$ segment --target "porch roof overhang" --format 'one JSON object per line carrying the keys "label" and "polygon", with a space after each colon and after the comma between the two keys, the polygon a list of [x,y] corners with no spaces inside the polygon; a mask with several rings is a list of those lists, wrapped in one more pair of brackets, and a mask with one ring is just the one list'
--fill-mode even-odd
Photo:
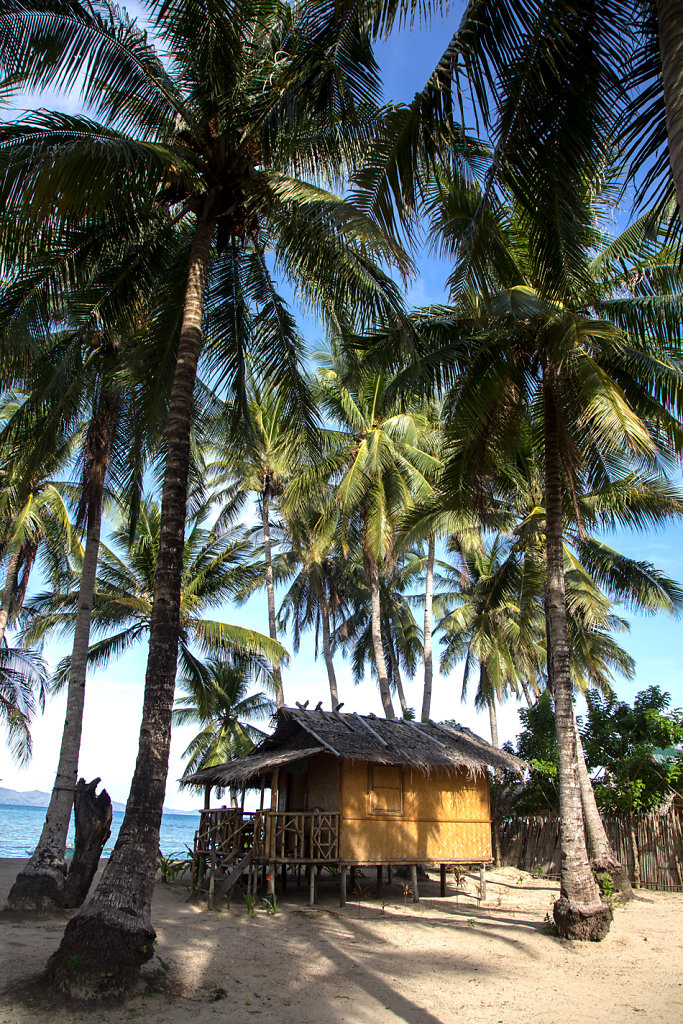
{"label": "porch roof overhang", "polygon": [[236,785],[242,787],[257,784],[264,773],[268,773],[282,766],[324,751],[323,745],[285,750],[274,750],[245,756],[226,763],[203,769],[192,775],[185,776],[181,781],[187,784],[221,786]]}

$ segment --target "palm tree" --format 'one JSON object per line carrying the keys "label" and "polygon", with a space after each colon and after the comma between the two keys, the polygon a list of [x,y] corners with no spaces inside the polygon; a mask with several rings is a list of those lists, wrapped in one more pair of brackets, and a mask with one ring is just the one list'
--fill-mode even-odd
{"label": "palm tree", "polygon": [[[107,480],[118,486],[119,497],[127,496],[131,507],[137,507],[140,482],[158,439],[158,426],[143,415],[149,412],[149,399],[144,390],[157,390],[157,380],[135,380],[130,365],[139,366],[146,318],[138,305],[134,311],[139,326],[136,336],[122,336],[119,322],[106,329],[100,308],[98,330],[93,329],[92,310],[86,306],[86,318],[91,328],[85,333],[77,321],[83,317],[83,293],[94,302],[97,282],[92,273],[57,308],[51,303],[51,317],[71,320],[70,330],[47,336],[22,373],[24,388],[31,391],[4,433],[12,427],[24,435],[24,442],[31,451],[50,450],[53,432],[78,431],[83,438],[77,460],[82,472],[77,498],[76,526],[84,529],[86,542],[80,569],[77,612],[74,619],[73,646],[69,667],[65,721],[56,776],[40,840],[28,864],[22,869],[8,897],[9,906],[26,911],[61,904],[65,874],[64,855],[76,781],[81,738],[91,619]],[[15,282],[13,288],[20,291],[21,283]]]}
{"label": "palm tree", "polygon": [[72,460],[76,437],[68,432],[55,439],[55,444],[37,451],[28,444],[28,438],[40,429],[40,422],[33,418],[23,435],[14,435],[12,428],[14,419],[22,412],[25,398],[12,394],[1,406],[0,419],[3,423],[2,436],[2,461],[0,471],[0,519],[3,525],[0,534],[0,564],[4,563],[6,576],[0,600],[0,643],[4,638],[7,626],[16,620],[23,606],[31,573],[38,558],[42,556],[42,567],[49,579],[55,579],[63,569],[65,556],[78,546],[64,493],[68,488],[57,479]]}
{"label": "palm tree", "polygon": [[[387,668],[387,679],[390,692],[398,697],[403,718],[414,719],[414,710],[408,706],[403,686],[402,673],[412,680],[424,658],[423,636],[411,609],[412,597],[408,592],[421,573],[423,560],[418,556],[410,553],[381,572],[379,588],[380,624],[383,654]],[[347,586],[347,614],[335,637],[335,645],[349,652],[354,682],[358,685],[363,681],[368,665],[372,675],[378,677],[372,626],[372,605],[371,594],[360,560],[357,556],[350,561],[351,574]]]}
{"label": "palm tree", "polygon": [[388,397],[390,378],[351,355],[340,355],[324,364],[318,372],[321,408],[336,428],[326,432],[324,456],[310,474],[302,474],[298,486],[305,490],[312,479],[334,481],[330,514],[333,509],[342,516],[342,544],[346,550],[354,540],[362,553],[363,569],[370,596],[372,644],[382,703],[386,717],[394,716],[381,624],[381,578],[383,572],[389,572],[397,554],[397,535],[400,517],[413,501],[431,492],[431,481],[439,466],[438,460],[420,448],[420,436],[426,422],[422,411],[402,410],[400,403]]}
{"label": "palm tree", "polygon": [[90,623],[101,531],[105,480],[113,439],[120,410],[116,398],[104,388],[98,394],[84,442],[83,477],[80,500],[76,518],[76,527],[85,526],[86,540],[78,596],[78,609],[75,620],[64,729],[56,776],[44,825],[38,844],[29,862],[19,874],[8,897],[8,905],[13,909],[46,909],[61,902],[65,872],[64,854],[77,777],[83,714]]}
{"label": "palm tree", "polygon": [[[588,223],[592,197],[578,185],[605,162],[603,141],[630,121],[623,117],[621,71],[626,68],[638,125],[628,140],[636,148],[635,170],[644,166],[649,170],[646,186],[669,174],[666,151],[649,167],[656,148],[664,142],[662,76],[673,158],[679,160],[677,122],[683,112],[675,85],[681,74],[679,41],[683,27],[680,12],[674,4],[650,0],[635,5],[579,3],[569,5],[547,0],[530,3],[505,2],[471,4],[432,77],[405,113],[393,121],[391,133],[377,144],[361,183],[368,208],[389,224],[397,211],[405,221],[424,196],[424,170],[434,164],[434,141],[451,133],[455,161],[463,165],[463,135],[453,131],[454,90],[461,96],[466,84],[492,142],[493,154],[473,211],[459,218],[460,262],[450,281],[458,292],[478,274],[474,267],[483,253],[498,243],[500,197],[513,196],[534,264],[513,283],[526,284],[531,268],[544,295],[565,299],[576,284],[577,256],[582,260],[579,225]],[[643,61],[628,60],[634,8],[643,13]],[[555,613],[563,607],[558,536],[548,539],[554,549],[552,568]],[[640,239],[644,251],[658,231],[649,215],[631,230],[629,242]],[[550,406],[559,381],[549,380],[544,397],[550,434],[560,425]],[[675,338],[680,315],[672,311],[676,300],[659,306]],[[557,499],[558,457],[547,448],[554,471],[545,473],[551,494]],[[619,325],[629,330],[643,330],[644,319],[623,316],[630,303],[627,298]],[[570,736],[569,704],[563,699],[563,730]],[[683,166],[673,169],[680,197]],[[564,625],[552,630],[561,648]],[[566,670],[565,649],[558,655]],[[581,282],[584,293],[590,274]],[[504,259],[505,241],[498,255]],[[650,134],[642,144],[642,131]]]}
{"label": "palm tree", "polygon": [[518,671],[529,659],[529,650],[520,650],[518,603],[519,572],[515,559],[510,557],[512,542],[497,534],[488,544],[482,537],[465,545],[460,541],[451,543],[450,548],[457,551],[459,565],[448,572],[450,592],[438,594],[438,604],[445,612],[437,626],[443,633],[444,650],[441,661],[441,672],[450,672],[458,661],[465,659],[461,698],[465,699],[473,667],[478,665],[479,677],[474,707],[488,709],[492,744],[499,747],[496,703],[519,690]]}
{"label": "palm tree", "polygon": [[[209,468],[215,501],[223,505],[218,522],[222,525],[231,521],[252,494],[257,498],[264,555],[269,631],[272,640],[277,641],[277,627],[271,531],[272,505],[279,499],[292,475],[303,466],[308,444],[300,423],[288,416],[285,397],[266,382],[263,386],[252,380],[249,390],[248,415],[242,420],[240,431],[226,430],[230,425],[226,411],[220,419],[221,431],[214,441],[215,455]],[[278,707],[284,704],[281,674],[279,668],[273,668]]]}
{"label": "palm tree", "polygon": [[[164,49],[163,61],[135,23],[110,6],[68,9],[56,2],[18,8],[2,25],[3,70],[16,87],[78,86],[99,124],[79,115],[33,114],[26,122],[2,126],[3,161],[0,194],[13,224],[6,229],[8,250],[21,255],[28,239],[49,243],[47,225],[90,226],[94,233],[128,229],[156,203],[172,211],[175,222],[187,225],[189,250],[185,293],[169,407],[161,532],[138,760],[117,849],[88,907],[69,923],[63,943],[51,962],[50,975],[62,988],[97,991],[106,975],[109,992],[127,987],[152,951],[150,903],[167,764],[176,661],[193,392],[201,349],[205,297],[210,311],[222,303],[222,326],[206,317],[207,354],[227,388],[242,389],[245,352],[250,349],[262,376],[290,389],[292,415],[310,416],[311,404],[298,376],[298,343],[284,306],[273,285],[264,255],[266,245],[275,253],[276,266],[294,282],[303,299],[333,322],[347,324],[346,296],[354,288],[360,321],[396,301],[396,288],[368,260],[371,249],[392,263],[399,254],[366,217],[301,174],[334,181],[360,158],[377,89],[376,72],[362,22],[328,13],[309,19],[266,4],[214,6],[198,23],[194,4],[153,4],[148,15],[152,32]],[[67,966],[75,955],[85,960],[77,983]],[[274,315],[250,317],[250,304]],[[212,261],[216,245],[223,255]]]}
{"label": "palm tree", "polygon": [[[221,652],[264,655],[277,664],[286,656],[280,644],[250,629],[207,618],[205,613],[237,595],[256,578],[258,570],[247,563],[252,549],[245,531],[225,535],[202,525],[203,512],[189,525],[184,547],[179,630],[179,660],[184,674],[190,677],[198,664],[194,650],[216,656]],[[109,545],[102,544],[92,611],[92,630],[97,639],[88,650],[88,663],[99,669],[147,638],[152,620],[154,584],[159,556],[161,529],[161,509],[151,498],[141,502],[133,545],[129,544],[128,527],[126,521],[112,531]],[[24,643],[35,643],[47,636],[68,634],[78,613],[80,573],[74,572],[71,587],[58,592],[51,591],[34,596],[25,606],[28,623],[23,632]],[[59,689],[69,678],[70,660],[68,656],[56,667],[53,684]]]}
{"label": "palm tree", "polygon": [[[424,670],[424,679],[421,721],[428,721],[430,717],[433,685],[433,652],[432,647],[433,619],[433,599],[434,571],[436,555],[436,538],[441,533],[432,527],[428,529],[425,539],[427,546],[424,564],[425,581],[424,600],[423,648]],[[432,479],[433,487],[438,488],[439,478],[443,468],[444,447],[443,412],[438,404],[428,404],[424,410],[426,418],[425,427],[420,436],[420,446],[438,460]],[[418,507],[411,518],[419,520],[420,512]]]}
{"label": "palm tree", "polygon": [[[558,224],[549,222],[543,238],[527,236],[523,212],[513,207],[493,223],[493,244],[473,254],[468,226],[482,199],[476,186],[447,188],[435,215],[459,260],[453,278],[466,274],[471,290],[456,309],[429,311],[421,326],[432,332],[422,365],[426,374],[453,382],[447,400],[453,454],[446,470],[453,502],[461,509],[468,498],[479,510],[494,491],[501,468],[512,462],[528,434],[527,423],[542,455],[543,506],[546,567],[549,668],[555,697],[560,765],[563,856],[562,896],[555,909],[558,926],[566,936],[602,935],[607,924],[585,850],[580,795],[575,773],[576,754],[563,549],[563,519],[567,505],[574,505],[580,531],[582,527],[578,505],[582,494],[632,480],[633,469],[655,476],[681,442],[677,412],[682,372],[676,341],[670,342],[673,313],[681,308],[680,276],[668,269],[665,278],[657,274],[657,254],[645,254],[654,272],[648,276],[633,232],[611,243],[597,231],[593,212],[600,203],[601,181],[575,183],[580,195],[570,239],[565,243]],[[627,266],[638,265],[646,279],[629,288]],[[676,289],[652,301],[653,290],[661,291],[663,278]],[[659,263],[668,264],[668,252],[660,252]],[[602,245],[604,249],[596,259],[593,250]],[[464,229],[463,248],[457,245]]]}
{"label": "palm tree", "polygon": [[292,641],[294,653],[298,652],[302,630],[309,628],[315,629],[315,654],[317,658],[319,638],[322,634],[322,649],[328,677],[331,706],[333,710],[339,705],[339,695],[333,655],[333,635],[337,629],[343,629],[348,597],[348,573],[337,535],[338,523],[331,517],[325,517],[322,510],[315,506],[307,506],[287,518],[287,529],[290,539],[289,545],[281,554],[278,566],[278,579],[291,581],[281,603],[278,618],[283,630],[292,622]]}
{"label": "palm tree", "polygon": [[17,648],[10,648],[4,640],[0,643],[0,721],[4,727],[12,756],[20,765],[30,761],[32,750],[30,727],[37,710],[44,708],[47,684],[47,670],[41,657],[37,653]]}
{"label": "palm tree", "polygon": [[[174,722],[178,725],[198,724],[202,727],[183,753],[183,757],[188,759],[183,772],[183,777],[250,753],[256,743],[267,735],[252,723],[272,717],[277,705],[262,691],[250,694],[249,689],[254,677],[264,674],[263,665],[239,658],[232,662],[215,658],[209,660],[206,665],[196,664],[190,674],[183,674],[178,682],[183,695],[177,699],[174,714]],[[271,690],[273,686],[271,674],[266,671],[265,676]],[[206,795],[208,807],[209,791],[207,787]]]}

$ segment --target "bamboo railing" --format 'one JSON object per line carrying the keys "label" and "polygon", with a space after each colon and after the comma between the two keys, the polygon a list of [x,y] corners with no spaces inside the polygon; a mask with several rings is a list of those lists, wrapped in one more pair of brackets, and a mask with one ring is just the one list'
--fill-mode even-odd
{"label": "bamboo railing", "polygon": [[339,822],[340,816],[338,812],[304,812],[258,811],[256,815],[254,835],[254,855],[256,860],[283,861],[299,863],[336,863],[339,859]]}
{"label": "bamboo railing", "polygon": [[199,829],[195,832],[194,859],[203,858],[206,863],[214,862],[219,865],[232,862],[252,847],[254,861],[283,861],[303,863],[336,863],[339,859],[339,812],[304,812],[258,811],[246,812],[232,808],[201,810]]}
{"label": "bamboo railing", "polygon": [[195,834],[194,849],[195,854],[207,856],[215,855],[219,859],[231,859],[250,848],[253,844],[255,812],[245,812],[237,808],[204,809],[200,813],[200,825]]}

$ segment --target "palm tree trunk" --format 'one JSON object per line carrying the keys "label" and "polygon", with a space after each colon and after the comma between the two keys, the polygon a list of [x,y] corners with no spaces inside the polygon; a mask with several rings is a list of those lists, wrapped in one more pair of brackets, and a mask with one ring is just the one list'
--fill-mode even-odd
{"label": "palm tree trunk", "polygon": [[389,641],[389,647],[392,670],[392,676],[394,681],[402,712],[404,718],[408,718],[408,707],[404,692],[398,659],[395,652],[392,640],[390,636]]}
{"label": "palm tree trunk", "polygon": [[[270,535],[269,509],[270,493],[270,481],[266,478],[264,483],[261,500],[261,510],[264,541],[264,549],[266,568],[266,582],[269,628],[269,635],[272,640],[277,641],[274,583],[272,563],[272,551]],[[276,705],[279,709],[284,706],[284,699],[280,667],[273,666],[273,677],[275,688]]]}
{"label": "palm tree trunk", "polygon": [[683,61],[681,56],[683,52],[683,14],[679,0],[656,0],[659,44],[662,68],[662,81],[666,113],[666,123],[670,164],[678,199],[679,215],[683,224]]}
{"label": "palm tree trunk", "polygon": [[533,707],[535,702],[531,694],[530,688],[525,680],[522,677],[520,680],[522,691],[526,701],[529,708]]}
{"label": "palm tree trunk", "polygon": [[[497,721],[497,715],[495,699],[495,695],[491,692],[487,697],[487,704],[489,713],[491,737],[492,745],[497,748],[500,746],[499,741]],[[496,769],[497,776],[501,769]]]}
{"label": "palm tree trunk", "polygon": [[65,718],[56,776],[44,824],[39,841],[28,863],[17,877],[8,897],[8,904],[12,909],[43,911],[53,905],[62,906],[64,881],[67,868],[64,858],[68,831],[77,779],[83,716],[92,608],[95,589],[101,531],[104,482],[102,478],[99,494],[95,495],[90,505],[70,667]]}
{"label": "palm tree trunk", "polygon": [[633,894],[627,869],[619,862],[612,849],[599,812],[587,767],[580,734],[575,720],[575,729],[577,752],[577,766],[585,828],[591,854],[592,869],[596,873],[607,873],[612,881],[613,890],[624,899],[633,899]]}
{"label": "palm tree trunk", "polygon": [[[208,260],[217,217],[209,199],[197,219],[191,251],[175,371],[170,398],[159,549],[152,608],[149,647],[138,755],[124,819],[112,856],[90,901],[67,925],[60,947],[48,962],[47,973],[54,985],[73,996],[93,998],[125,992],[137,983],[139,967],[154,955],[155,933],[151,923],[151,903],[168,766],[179,635],[180,598],[194,386],[201,347],[201,327]],[[77,957],[78,971],[72,968]]]}
{"label": "palm tree trunk", "polygon": [[424,623],[424,687],[421,720],[428,721],[430,717],[433,679],[432,623],[433,589],[433,575],[435,555],[435,540],[434,535],[430,534],[428,544],[428,552],[426,574]]}
{"label": "palm tree trunk", "polygon": [[[492,828],[493,852],[495,866],[500,868],[502,861],[500,815],[499,805],[500,801],[500,784],[502,780],[502,772],[500,768],[496,768],[494,772],[497,785],[492,787],[491,814],[492,820],[491,824]],[[495,694],[488,680],[485,687],[490,724],[492,746],[499,748],[499,740]],[[486,673],[483,665],[479,672]]]}
{"label": "palm tree trunk", "polygon": [[385,718],[396,718],[393,706],[388,679],[381,628],[380,585],[378,564],[374,558],[366,557],[365,561],[367,578],[371,597],[371,630],[372,640],[381,697]]}
{"label": "palm tree trunk", "polygon": [[545,448],[545,494],[546,512],[548,656],[555,700],[555,716],[558,747],[561,831],[561,895],[554,907],[554,917],[560,936],[567,938],[600,940],[609,931],[609,908],[602,902],[591,868],[586,847],[580,789],[577,776],[577,757],[568,644],[563,549],[562,468],[554,387],[548,369],[544,367],[543,389]]}
{"label": "palm tree trunk", "polygon": [[320,595],[320,607],[322,628],[323,648],[323,652],[327,670],[330,690],[331,703],[332,711],[339,705],[338,691],[336,677],[331,649],[330,636],[329,604],[327,599],[327,595],[324,581],[323,583]]}
{"label": "palm tree trunk", "polygon": [[5,585],[0,603],[0,643],[2,642],[6,630],[12,598],[16,584],[17,573],[20,555],[20,550],[18,547],[12,554],[9,562]]}
{"label": "palm tree trunk", "polygon": [[639,851],[637,840],[635,813],[631,811],[628,816],[630,841],[633,863],[634,888],[641,888],[641,871]]}

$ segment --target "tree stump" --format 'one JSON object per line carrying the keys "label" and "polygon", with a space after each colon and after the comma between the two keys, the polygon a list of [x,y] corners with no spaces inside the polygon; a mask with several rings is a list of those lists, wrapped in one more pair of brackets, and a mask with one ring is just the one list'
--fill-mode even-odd
{"label": "tree stump", "polygon": [[111,833],[112,811],[111,799],[104,788],[98,796],[95,791],[101,780],[97,778],[89,783],[80,778],[75,789],[74,809],[75,827],[75,838],[74,853],[65,882],[64,891],[64,907],[78,907],[84,902],[97,869],[103,848]]}

